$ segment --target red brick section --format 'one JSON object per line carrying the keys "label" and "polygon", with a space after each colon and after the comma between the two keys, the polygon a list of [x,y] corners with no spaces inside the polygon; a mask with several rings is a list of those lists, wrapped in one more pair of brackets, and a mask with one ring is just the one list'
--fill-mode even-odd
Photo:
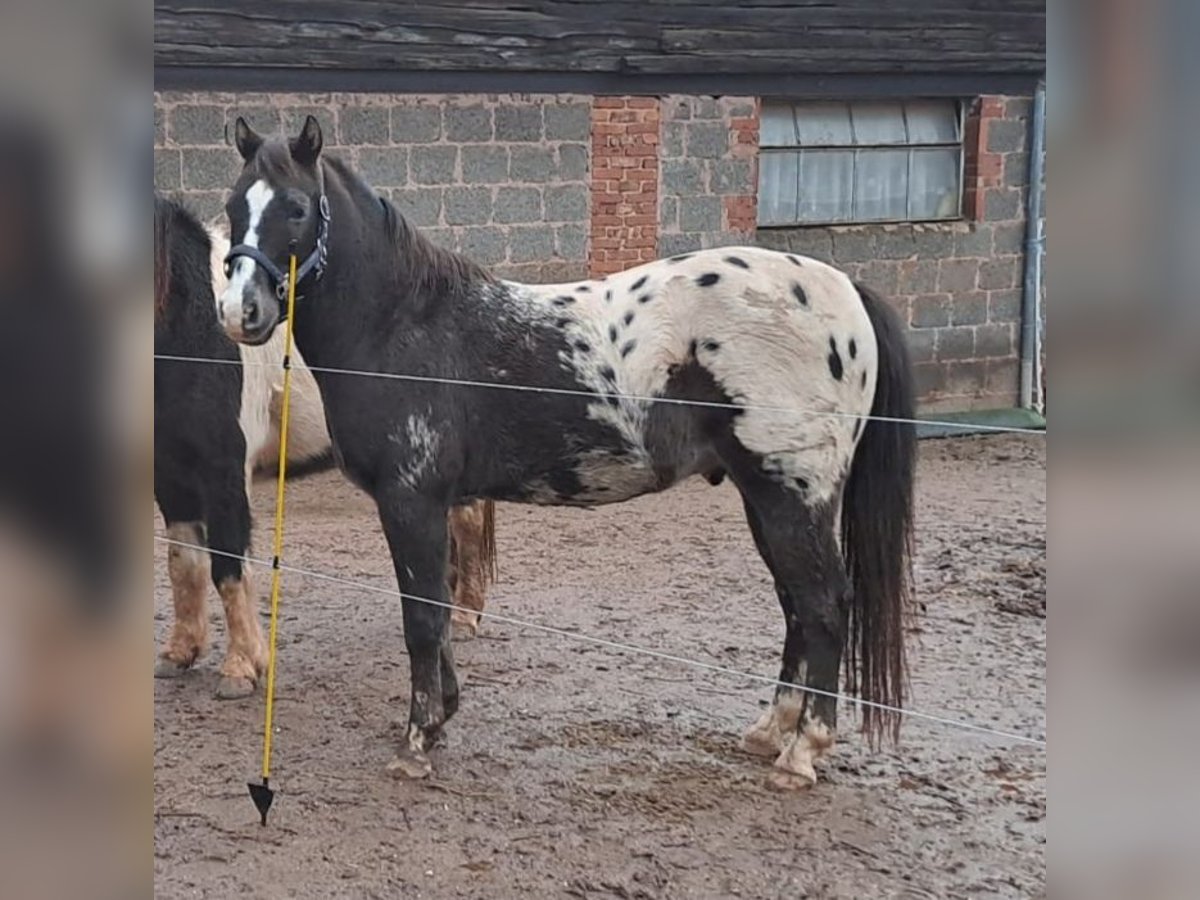
{"label": "red brick section", "polygon": [[761,100],[755,99],[754,115],[743,117],[732,117],[731,122],[733,138],[730,154],[734,159],[748,159],[752,168],[751,180],[752,192],[740,195],[726,195],[723,199],[726,230],[732,232],[741,232],[753,239],[757,225],[757,194]]}
{"label": "red brick section", "polygon": [[986,206],[986,194],[990,190],[1003,188],[1003,154],[988,151],[988,133],[991,122],[1005,118],[1006,102],[1004,96],[986,95],[978,98],[972,106],[965,121],[964,146],[964,217],[971,222],[983,220]]}
{"label": "red brick section", "polygon": [[591,276],[607,275],[657,258],[659,165],[658,150],[660,119],[659,99],[651,97],[595,97],[592,104],[591,222],[588,261]]}

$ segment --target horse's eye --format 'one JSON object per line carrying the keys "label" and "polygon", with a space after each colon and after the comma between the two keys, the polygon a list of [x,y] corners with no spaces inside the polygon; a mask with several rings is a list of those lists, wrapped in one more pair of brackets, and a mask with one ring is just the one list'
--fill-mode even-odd
{"label": "horse's eye", "polygon": [[288,213],[289,219],[296,222],[303,221],[306,216],[307,211],[304,207],[297,205],[290,207]]}

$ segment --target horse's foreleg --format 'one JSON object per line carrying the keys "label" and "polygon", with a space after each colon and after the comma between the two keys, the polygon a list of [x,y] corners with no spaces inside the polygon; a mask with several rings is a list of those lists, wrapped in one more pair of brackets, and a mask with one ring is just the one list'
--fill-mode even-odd
{"label": "horse's foreleg", "polygon": [[423,602],[429,600],[446,603],[445,578],[448,552],[447,507],[410,492],[378,498],[381,518],[402,594],[402,608],[406,647],[410,658],[411,681],[410,720],[405,738],[387,769],[395,775],[412,778],[427,777],[433,770],[428,754],[449,715],[457,708],[458,688],[448,642],[447,627],[450,613],[446,607]]}
{"label": "horse's foreleg", "polygon": [[216,693],[220,699],[237,699],[251,695],[266,667],[267,651],[259,619],[255,594],[242,560],[250,545],[251,519],[241,466],[226,473],[223,483],[210,495],[209,530],[209,545],[212,551],[212,579],[223,602],[227,628],[227,650],[220,671],[221,676]]}
{"label": "horse's foreleg", "polygon": [[449,515],[449,525],[451,540],[451,584],[455,607],[451,613],[452,639],[457,640],[471,640],[477,635],[480,622],[480,613],[484,607],[487,581],[487,549],[485,545],[485,501],[480,501],[469,505],[452,508]]}
{"label": "horse's foreleg", "polygon": [[178,543],[168,544],[168,572],[171,584],[174,613],[174,620],[170,636],[160,652],[160,657],[155,669],[155,676],[161,678],[177,677],[191,667],[207,648],[208,634],[206,599],[209,571],[208,553],[203,549],[204,539],[201,523],[197,522],[170,522],[167,526],[167,538]]}

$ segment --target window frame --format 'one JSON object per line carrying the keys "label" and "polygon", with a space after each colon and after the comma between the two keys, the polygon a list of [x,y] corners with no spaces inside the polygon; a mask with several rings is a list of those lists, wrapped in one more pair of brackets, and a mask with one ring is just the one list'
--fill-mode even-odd
{"label": "window frame", "polygon": [[[765,118],[767,107],[773,105],[786,105],[794,116],[802,106],[841,104],[846,108],[852,142],[854,138],[854,118],[850,107],[855,103],[885,103],[899,106],[905,123],[906,141],[899,143],[847,143],[807,145],[758,146],[759,159],[765,154],[797,154],[802,164],[804,151],[839,151],[852,153],[850,209],[854,209],[857,196],[857,176],[860,151],[908,150],[907,176],[911,185],[914,155],[912,150],[958,150],[957,197],[956,211],[951,216],[864,219],[852,218],[841,220],[809,220],[767,224],[757,221],[755,229],[818,228],[908,224],[944,224],[964,221],[967,217],[966,200],[967,137],[966,132],[969,103],[968,98],[912,96],[899,98],[853,97],[833,100],[825,98],[802,99],[782,97],[762,97],[760,103],[760,121]],[[954,117],[957,140],[908,142],[908,103],[917,101],[936,102],[952,102],[956,108]],[[906,210],[911,209],[911,192],[906,190]],[[761,174],[757,189],[761,197]],[[757,170],[762,171],[761,161]]]}

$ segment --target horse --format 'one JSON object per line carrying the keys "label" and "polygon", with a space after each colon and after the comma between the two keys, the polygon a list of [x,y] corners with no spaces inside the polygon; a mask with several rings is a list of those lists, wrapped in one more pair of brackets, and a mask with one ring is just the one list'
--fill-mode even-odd
{"label": "horse", "polygon": [[316,376],[339,466],[375,502],[399,583],[411,683],[408,727],[388,768],[396,777],[423,778],[433,771],[429,752],[459,705],[459,687],[447,627],[442,571],[447,555],[446,508],[471,498],[589,507],[663,490],[690,476],[729,477],[740,494],[757,550],[772,574],[786,629],[779,680],[771,705],[741,738],[746,750],[774,759],[769,780],[783,790],[816,784],[816,764],[835,744],[839,675],[844,661],[850,688],[865,700],[861,725],[875,747],[883,736],[897,738],[906,680],[904,624],[911,609],[910,571],[915,443],[912,370],[900,323],[884,299],[829,265],[808,258],[749,246],[702,250],[647,263],[610,276],[566,284],[536,285],[503,280],[465,257],[430,242],[342,159],[324,153],[320,124],[309,116],[295,138],[263,138],[239,118],[234,141],[244,163],[225,205],[234,246],[227,257],[229,283],[219,302],[221,322],[230,338],[253,346],[269,339],[285,316],[286,259],[298,258],[293,334]]}
{"label": "horse", "polygon": [[[226,361],[224,365],[155,358],[154,489],[169,539],[168,562],[175,616],[171,632],[160,653],[154,674],[161,678],[178,677],[191,668],[207,646],[206,583],[210,576],[223,601],[228,632],[228,646],[216,692],[224,700],[251,695],[265,666],[266,653],[249,580],[240,558],[249,550],[251,522],[248,496],[252,476],[268,471],[278,463],[281,384],[282,333],[259,348],[232,343],[218,324],[215,299],[224,288],[223,259],[230,245],[218,232],[207,230],[184,206],[156,195],[154,212],[155,256],[155,357],[196,357]],[[473,637],[487,587],[495,573],[494,504],[484,501],[450,511],[456,561],[448,573],[463,637]],[[294,355],[287,474],[294,478],[333,468],[330,442],[317,387],[301,356]]]}

